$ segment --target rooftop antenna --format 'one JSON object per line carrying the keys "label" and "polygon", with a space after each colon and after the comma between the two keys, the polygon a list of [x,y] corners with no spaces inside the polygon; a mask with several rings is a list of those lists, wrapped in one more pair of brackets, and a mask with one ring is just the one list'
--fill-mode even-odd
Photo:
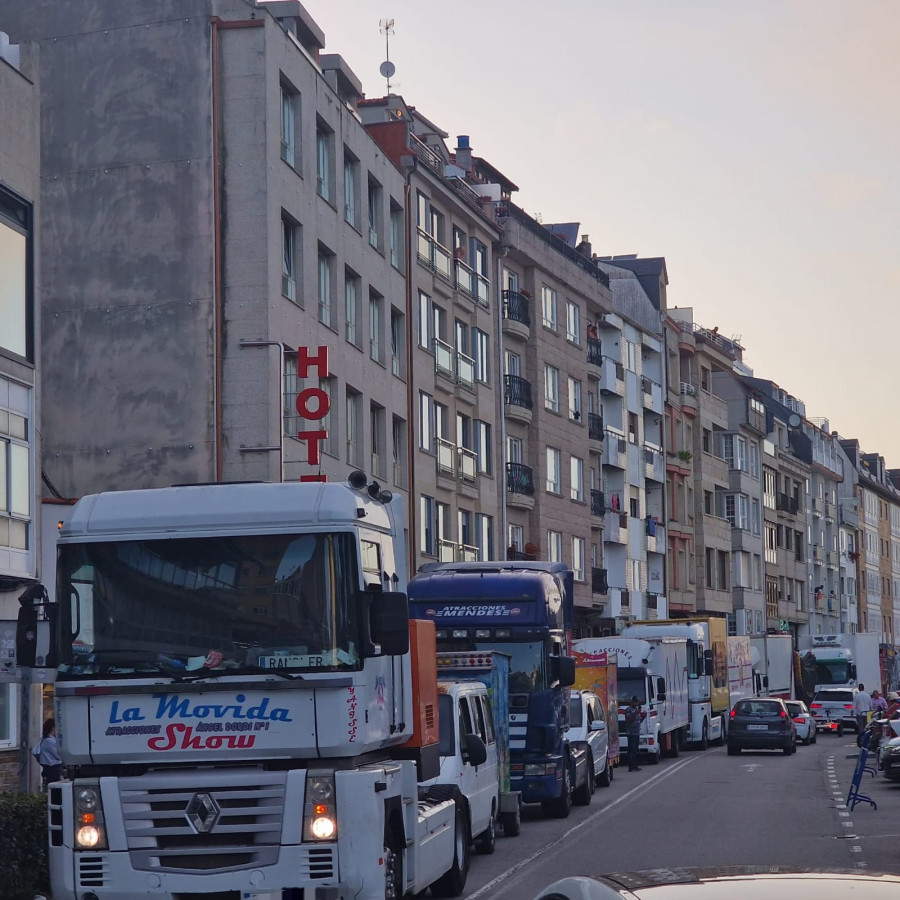
{"label": "rooftop antenna", "polygon": [[380,66],[379,70],[381,75],[386,78],[386,91],[389,96],[391,92],[391,77],[395,74],[396,68],[394,64],[390,61],[389,52],[389,42],[390,36],[394,34],[394,18],[380,20],[379,25],[380,33],[385,36],[386,56],[385,60]]}

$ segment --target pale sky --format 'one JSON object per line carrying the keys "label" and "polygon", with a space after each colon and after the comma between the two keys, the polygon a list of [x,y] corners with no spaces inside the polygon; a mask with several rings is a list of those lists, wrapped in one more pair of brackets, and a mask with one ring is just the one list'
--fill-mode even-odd
{"label": "pale sky", "polygon": [[395,19],[389,54],[397,69],[391,88],[452,136],[469,134],[473,149],[519,186],[514,202],[545,222],[579,221],[598,254],[626,253],[667,258],[669,306],[694,307],[694,321],[740,339],[755,375],[772,380],[805,403],[808,417],[828,417],[831,427],[900,469],[900,423],[894,391],[900,381],[900,318],[894,308],[900,289],[900,172],[900,0],[503,0],[378,0],[304,0],[304,5],[326,33],[326,52],[340,53],[362,81],[367,97],[382,96],[386,86],[377,69],[386,55],[379,19]]}

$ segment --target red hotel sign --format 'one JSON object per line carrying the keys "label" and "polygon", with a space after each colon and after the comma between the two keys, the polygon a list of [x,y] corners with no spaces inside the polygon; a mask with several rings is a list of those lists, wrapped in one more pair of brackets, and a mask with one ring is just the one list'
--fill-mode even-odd
{"label": "red hotel sign", "polygon": [[[296,407],[299,416],[310,422],[319,422],[329,413],[331,402],[328,394],[319,387],[310,387],[298,392]],[[297,356],[297,374],[299,379],[309,378],[310,368],[321,378],[328,378],[330,373],[329,366],[329,354],[327,346],[318,346],[315,356],[310,355],[309,347],[298,347]],[[307,443],[307,463],[312,466],[320,466],[320,441],[327,437],[327,431],[322,429],[297,432],[297,438]],[[321,473],[316,475],[300,475],[300,482],[326,482],[326,476]]]}

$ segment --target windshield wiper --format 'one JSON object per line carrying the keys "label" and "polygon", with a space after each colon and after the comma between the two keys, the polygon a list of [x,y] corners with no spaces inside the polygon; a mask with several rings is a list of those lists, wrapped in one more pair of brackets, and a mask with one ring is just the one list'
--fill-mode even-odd
{"label": "windshield wiper", "polygon": [[303,675],[293,675],[278,668],[266,668],[254,665],[217,670],[207,669],[194,670],[177,680],[191,682],[209,678],[217,679],[225,676],[255,674],[275,675],[286,680],[303,680]]}

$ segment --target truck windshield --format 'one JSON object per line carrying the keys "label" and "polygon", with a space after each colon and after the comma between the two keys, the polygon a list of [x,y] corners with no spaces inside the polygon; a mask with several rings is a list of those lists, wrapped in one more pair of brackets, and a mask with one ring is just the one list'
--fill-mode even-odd
{"label": "truck windshield", "polygon": [[817,660],[816,665],[816,684],[822,685],[833,684],[845,685],[851,682],[849,663],[844,660],[839,659],[835,660]]}
{"label": "truck windshield", "polygon": [[498,651],[510,656],[509,681],[509,693],[527,693],[548,689],[545,661],[546,645],[541,642],[518,642],[512,641],[504,642],[459,639],[440,643],[440,649],[450,651]]}
{"label": "truck windshield", "polygon": [[620,705],[627,705],[633,696],[637,696],[639,702],[643,705],[647,703],[646,688],[646,679],[642,678],[630,679],[623,679],[621,676],[618,681],[617,691]]}
{"label": "truck windshield", "polygon": [[356,600],[359,579],[353,535],[340,533],[235,536],[68,544],[60,545],[58,586],[60,677],[95,675],[123,676],[157,672],[175,676],[213,671],[220,675],[242,671],[354,667],[359,663]]}

